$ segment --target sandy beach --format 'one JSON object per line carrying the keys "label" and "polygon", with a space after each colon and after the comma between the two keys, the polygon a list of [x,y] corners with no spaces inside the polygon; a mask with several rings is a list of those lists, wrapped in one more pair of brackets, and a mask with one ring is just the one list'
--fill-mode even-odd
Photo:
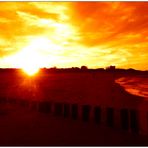
{"label": "sandy beach", "polygon": [[[87,73],[81,73],[79,74],[51,74],[34,79],[28,79],[21,77],[14,79],[17,76],[1,76],[2,83],[8,85],[1,85],[1,96],[0,125],[1,134],[0,139],[0,146],[7,146],[54,146],[58,145],[65,146],[69,145],[72,146],[80,145],[78,146],[99,146],[116,145],[114,146],[131,145],[148,145],[147,136],[143,136],[136,133],[130,133],[121,129],[120,126],[116,128],[116,120],[119,122],[115,116],[114,127],[108,127],[106,123],[106,113],[102,113],[108,108],[113,108],[113,110],[119,110],[123,108],[134,109],[138,110],[138,108],[144,100],[142,97],[135,96],[128,93],[118,84],[114,83],[113,75],[109,73],[97,73],[93,74]],[[78,105],[78,117],[74,121],[73,116],[69,115],[66,119],[61,112],[58,117],[54,113],[54,104],[58,102],[65,105],[65,103]],[[100,124],[96,124],[94,120],[93,110],[97,106],[101,107],[102,115]],[[91,109],[91,112],[87,122],[83,121],[82,112],[82,105],[89,105]],[[51,110],[38,107],[41,102],[51,102]],[[36,102],[33,107],[31,102]]]}

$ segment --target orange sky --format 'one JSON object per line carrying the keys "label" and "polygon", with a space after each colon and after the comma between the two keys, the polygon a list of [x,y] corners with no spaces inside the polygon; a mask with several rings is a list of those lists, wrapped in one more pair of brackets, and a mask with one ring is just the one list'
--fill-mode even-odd
{"label": "orange sky", "polygon": [[32,64],[32,66],[36,65],[40,67],[73,67],[84,65],[86,65],[90,68],[94,68],[105,67],[111,65],[115,65],[120,68],[132,68],[144,70],[148,69],[148,15],[148,2],[0,2],[0,67],[23,67],[21,66]]}

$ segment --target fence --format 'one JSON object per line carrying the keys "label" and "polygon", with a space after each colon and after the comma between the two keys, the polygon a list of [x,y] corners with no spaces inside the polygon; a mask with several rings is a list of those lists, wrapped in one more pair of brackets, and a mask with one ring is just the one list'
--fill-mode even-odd
{"label": "fence", "polygon": [[[113,128],[118,128],[128,132],[140,134],[147,134],[148,132],[148,112],[142,111],[137,109],[123,108],[118,108],[101,106],[101,105],[92,106],[88,104],[83,104],[85,105],[75,103],[59,102],[39,101],[19,100],[14,98],[9,100],[3,98],[0,102],[1,103],[8,103],[12,105],[17,104],[25,108],[29,108],[29,110],[32,110],[37,111],[44,114],[50,114],[54,116],[72,119],[73,120],[81,120],[84,122],[91,122],[98,125],[104,125]],[[143,126],[146,125],[145,127]]]}

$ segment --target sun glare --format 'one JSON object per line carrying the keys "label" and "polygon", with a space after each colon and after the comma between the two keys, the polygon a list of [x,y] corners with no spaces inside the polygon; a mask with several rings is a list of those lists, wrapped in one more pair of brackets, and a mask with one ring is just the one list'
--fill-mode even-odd
{"label": "sun glare", "polygon": [[28,67],[30,66],[22,68],[24,72],[30,76],[32,76],[36,74],[39,70],[39,68],[37,67],[30,67],[32,66]]}
{"label": "sun glare", "polygon": [[36,74],[39,70],[40,68],[45,67],[47,62],[47,58],[45,58],[45,57],[42,53],[43,50],[48,49],[49,49],[52,44],[51,43],[49,39],[42,37],[37,37],[39,38],[32,39],[32,40],[29,45],[25,47],[19,52],[14,56],[13,56],[11,60],[13,61],[13,65],[16,67],[21,68],[24,72],[30,76],[32,76]]}

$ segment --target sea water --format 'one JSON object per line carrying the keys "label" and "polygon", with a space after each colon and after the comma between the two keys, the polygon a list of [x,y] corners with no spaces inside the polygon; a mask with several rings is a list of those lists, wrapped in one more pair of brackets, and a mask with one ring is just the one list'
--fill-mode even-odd
{"label": "sea water", "polygon": [[123,87],[124,87],[125,90],[130,93],[134,95],[141,96],[147,98],[148,98],[148,77],[142,77],[138,76],[136,77],[130,76],[128,77],[122,77],[115,80],[115,82],[119,84]]}

